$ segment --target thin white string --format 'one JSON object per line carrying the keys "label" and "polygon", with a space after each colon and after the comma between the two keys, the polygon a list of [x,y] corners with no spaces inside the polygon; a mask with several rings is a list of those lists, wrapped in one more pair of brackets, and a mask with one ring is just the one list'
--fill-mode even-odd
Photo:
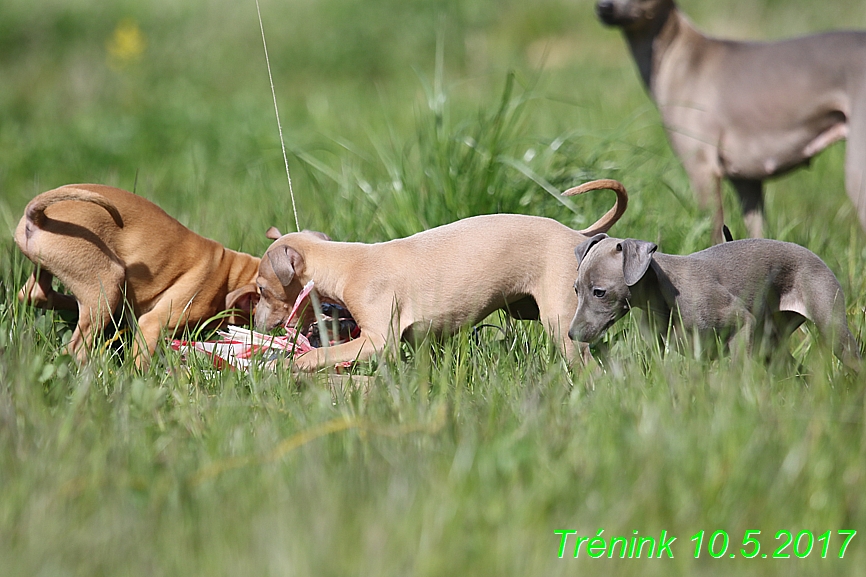
{"label": "thin white string", "polygon": [[285,166],[294,217],[297,231],[300,231],[299,221],[292,184],[283,135],[273,80],[272,76],[267,47],[259,3],[259,0],[255,0],[262,38],[266,61],[278,128],[283,157]]}

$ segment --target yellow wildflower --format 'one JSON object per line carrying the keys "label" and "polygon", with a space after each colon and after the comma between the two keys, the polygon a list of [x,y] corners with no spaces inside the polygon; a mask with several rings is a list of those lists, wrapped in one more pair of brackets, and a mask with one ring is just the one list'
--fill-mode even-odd
{"label": "yellow wildflower", "polygon": [[108,63],[111,68],[118,69],[138,60],[146,49],[147,42],[145,36],[135,21],[131,19],[125,19],[119,22],[112,35],[106,43],[106,47],[108,54]]}

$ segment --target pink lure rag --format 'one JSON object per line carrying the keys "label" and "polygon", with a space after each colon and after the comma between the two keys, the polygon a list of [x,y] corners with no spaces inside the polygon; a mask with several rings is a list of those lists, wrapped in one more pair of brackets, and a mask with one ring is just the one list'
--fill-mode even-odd
{"label": "pink lure rag", "polygon": [[[290,358],[314,350],[321,340],[316,323],[299,331],[295,326],[299,314],[309,303],[309,297],[314,288],[314,284],[311,280],[299,294],[284,325],[285,336],[273,336],[236,326],[229,326],[223,331],[218,331],[221,339],[214,341],[187,341],[175,339],[171,341],[171,348],[182,353],[185,362],[191,353],[198,353],[209,357],[217,369],[247,370],[254,364],[266,366],[272,361],[280,357]],[[338,328],[329,340],[332,346],[357,337],[361,331],[343,308],[336,305],[325,304],[321,307],[328,310],[332,318],[326,316],[325,322],[336,321]],[[336,368],[346,368],[351,366],[351,362],[335,364]]]}

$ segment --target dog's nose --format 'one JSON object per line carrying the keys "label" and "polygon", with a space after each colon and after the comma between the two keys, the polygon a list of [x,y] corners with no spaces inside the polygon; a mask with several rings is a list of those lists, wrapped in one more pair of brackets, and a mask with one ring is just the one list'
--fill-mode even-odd
{"label": "dog's nose", "polygon": [[613,0],[600,0],[596,5],[596,10],[597,16],[601,19],[605,19],[613,16],[615,11],[615,6]]}

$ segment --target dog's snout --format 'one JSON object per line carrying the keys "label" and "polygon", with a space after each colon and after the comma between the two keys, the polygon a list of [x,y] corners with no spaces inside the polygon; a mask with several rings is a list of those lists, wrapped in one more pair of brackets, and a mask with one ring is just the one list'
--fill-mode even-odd
{"label": "dog's snout", "polygon": [[615,6],[613,0],[600,0],[596,5],[596,13],[599,18],[603,20],[608,19],[614,16],[615,10]]}
{"label": "dog's snout", "polygon": [[254,320],[257,332],[266,332],[270,330],[268,326],[268,318],[270,313],[269,308],[262,301],[257,308]]}

